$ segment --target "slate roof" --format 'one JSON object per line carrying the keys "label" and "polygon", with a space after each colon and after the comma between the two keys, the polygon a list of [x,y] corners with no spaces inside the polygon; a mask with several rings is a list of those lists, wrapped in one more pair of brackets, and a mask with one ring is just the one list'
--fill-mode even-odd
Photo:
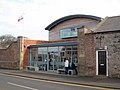
{"label": "slate roof", "polygon": [[98,24],[94,30],[94,33],[101,32],[109,32],[113,31],[111,32],[116,31],[120,31],[120,16],[114,16],[112,17],[107,17],[102,21]]}

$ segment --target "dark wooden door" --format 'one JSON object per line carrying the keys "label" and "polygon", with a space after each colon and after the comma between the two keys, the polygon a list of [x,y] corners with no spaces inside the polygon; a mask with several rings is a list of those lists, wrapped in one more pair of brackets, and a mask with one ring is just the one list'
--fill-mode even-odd
{"label": "dark wooden door", "polygon": [[98,51],[98,75],[106,75],[106,51]]}

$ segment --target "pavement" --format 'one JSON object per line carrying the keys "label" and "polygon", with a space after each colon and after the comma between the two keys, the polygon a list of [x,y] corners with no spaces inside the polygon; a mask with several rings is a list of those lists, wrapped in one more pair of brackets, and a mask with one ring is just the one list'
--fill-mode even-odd
{"label": "pavement", "polygon": [[71,75],[57,74],[56,72],[46,71],[25,71],[27,70],[22,71],[18,70],[14,70],[0,69],[0,73],[4,74],[17,76],[31,78],[36,79],[53,81],[58,82],[68,83],[72,84],[83,85],[89,86],[100,87],[112,89],[116,90],[120,90],[120,78],[113,78],[100,76],[92,77],[82,77],[74,75],[73,76]]}

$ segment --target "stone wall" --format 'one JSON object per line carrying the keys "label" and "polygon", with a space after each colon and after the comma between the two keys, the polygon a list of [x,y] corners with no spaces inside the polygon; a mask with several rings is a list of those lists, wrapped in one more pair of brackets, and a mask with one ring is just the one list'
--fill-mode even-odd
{"label": "stone wall", "polygon": [[79,76],[95,76],[96,74],[96,50],[105,50],[109,53],[106,54],[108,54],[106,59],[108,60],[108,77],[120,77],[120,32],[110,32],[102,33],[86,34],[84,33],[84,29],[82,30],[80,30],[79,34],[78,43],[79,41],[78,48],[78,70]]}
{"label": "stone wall", "polygon": [[96,44],[95,45],[95,49],[105,49],[103,48],[107,47],[108,55],[108,76],[111,77],[120,77],[120,32],[110,32],[108,33],[103,33],[95,34],[95,40]]}
{"label": "stone wall", "polygon": [[90,33],[92,34],[85,34],[85,55],[86,59],[85,64],[85,72],[86,70],[85,75],[88,76],[95,76],[96,74],[96,54],[94,46],[95,46],[94,38],[94,34]]}
{"label": "stone wall", "polygon": [[96,63],[95,56],[94,41],[94,35],[92,34],[86,34],[85,31],[86,31],[84,27],[83,29],[79,30],[79,32],[78,36],[79,34],[78,39],[78,72],[79,76],[95,76],[96,70]]}
{"label": "stone wall", "polygon": [[86,61],[85,54],[85,46],[84,48],[85,44],[85,36],[83,28],[79,30],[78,33],[78,66],[77,64],[78,68],[77,66],[78,74],[80,76],[85,76],[85,59]]}
{"label": "stone wall", "polygon": [[25,38],[21,36],[19,36],[17,41],[12,43],[8,48],[4,49],[0,49],[0,68],[15,69],[25,69],[25,68],[28,64],[28,47],[29,45],[38,44],[45,43],[48,41],[38,40],[33,40],[26,38]]}
{"label": "stone wall", "polygon": [[18,42],[14,42],[6,49],[0,49],[0,68],[14,69],[19,69],[19,49]]}

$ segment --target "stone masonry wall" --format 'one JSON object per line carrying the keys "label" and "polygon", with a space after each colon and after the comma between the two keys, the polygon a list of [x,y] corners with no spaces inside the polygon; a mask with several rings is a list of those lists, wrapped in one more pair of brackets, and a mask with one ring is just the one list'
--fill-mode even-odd
{"label": "stone masonry wall", "polygon": [[[0,49],[0,68],[15,69],[20,69],[21,68],[25,69],[25,68],[28,64],[28,48],[26,48],[30,45],[35,44],[45,43],[48,41],[36,40],[32,40],[25,38],[21,36],[19,36],[17,41],[12,43],[8,48],[4,49]],[[23,42],[22,42],[19,40],[23,40]],[[23,49],[23,51],[20,50]],[[20,61],[21,60],[23,61]]]}
{"label": "stone masonry wall", "polygon": [[77,64],[78,68],[77,66],[78,75],[81,76],[85,76],[85,59],[86,61],[85,54],[85,35],[83,29],[80,29],[78,32],[78,66]]}
{"label": "stone masonry wall", "polygon": [[119,77],[120,79],[120,32],[111,32],[107,33],[103,33],[97,34],[95,36],[95,43],[96,41],[95,48],[98,49],[104,49],[105,47],[106,46],[107,46],[108,56],[108,76],[111,77]]}
{"label": "stone masonry wall", "polygon": [[95,76],[96,70],[96,65],[95,56],[94,41],[94,35],[92,34],[85,34],[85,29],[81,29],[83,30],[79,30],[78,46],[78,75],[81,76]]}
{"label": "stone masonry wall", "polygon": [[95,57],[96,54],[94,46],[95,45],[94,40],[94,35],[92,34],[85,34],[85,58],[86,56],[85,65],[85,75],[88,76],[95,76],[96,74],[96,55]]}
{"label": "stone masonry wall", "polygon": [[13,43],[6,49],[0,49],[0,68],[14,69],[19,69],[19,51],[18,44],[19,43],[15,42]]}

